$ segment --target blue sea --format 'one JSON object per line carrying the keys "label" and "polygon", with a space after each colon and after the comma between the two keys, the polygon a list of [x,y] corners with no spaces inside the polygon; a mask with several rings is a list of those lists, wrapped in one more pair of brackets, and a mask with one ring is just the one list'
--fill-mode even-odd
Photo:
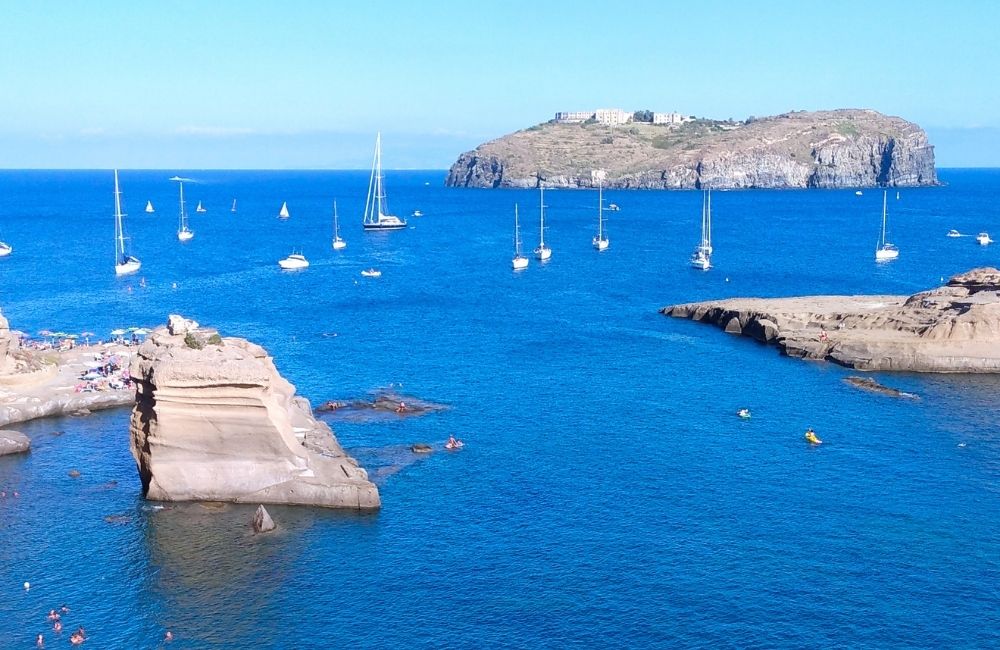
{"label": "blue sea", "polygon": [[[1000,170],[945,170],[942,187],[889,191],[889,228],[902,256],[888,265],[873,262],[882,209],[881,190],[713,192],[714,270],[697,272],[686,264],[699,236],[700,192],[607,191],[610,249],[593,251],[598,196],[591,191],[547,191],[546,242],[555,250],[550,262],[511,272],[513,207],[519,205],[526,249],[537,245],[538,195],[535,191],[447,189],[442,171],[387,172],[388,205],[396,214],[425,213],[400,232],[366,234],[360,229],[368,172],[122,171],[120,175],[133,251],[144,264],[137,276],[114,277],[113,174],[109,171],[0,171],[0,237],[15,248],[0,264],[0,307],[14,329],[108,332],[116,327],[157,326],[175,312],[266,346],[284,375],[310,400],[367,398],[386,386],[448,407],[422,418],[330,419],[337,436],[379,484],[384,508],[369,514],[290,507],[269,508],[280,530],[264,537],[249,534],[252,506],[177,504],[159,510],[144,500],[128,444],[127,409],[17,425],[34,440],[30,454],[0,460],[0,648],[32,648],[38,632],[57,648],[82,624],[96,648],[156,648],[170,629],[174,648],[595,648],[725,647],[979,648],[1000,646],[1000,439],[997,377],[874,375],[881,382],[919,394],[920,400],[896,400],[846,386],[843,367],[784,358],[773,348],[656,312],[667,304],[724,297],[912,293],[972,267],[1000,264],[1000,245],[980,247],[972,237],[945,238],[947,230],[1000,232]],[[189,209],[201,201],[208,211],[189,216],[195,239],[178,243],[175,172],[193,180],[184,186]],[[418,458],[406,450],[414,442],[442,443],[452,433],[466,441],[464,450]],[[312,264],[303,272],[281,272],[276,261],[300,249]],[[346,251],[332,251],[332,201],[337,200]],[[44,615],[65,603],[64,632],[56,636]],[[826,443],[812,449],[801,437],[810,425]],[[749,422],[734,417],[739,406],[753,410]],[[383,271],[377,280],[359,275],[370,266]],[[292,218],[275,218],[285,200]]]}

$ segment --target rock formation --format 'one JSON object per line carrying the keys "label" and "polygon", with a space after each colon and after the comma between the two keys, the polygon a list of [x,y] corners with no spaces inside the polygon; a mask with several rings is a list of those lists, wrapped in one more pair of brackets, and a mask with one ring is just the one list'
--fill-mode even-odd
{"label": "rock formation", "polygon": [[257,533],[262,533],[269,532],[275,529],[276,526],[269,514],[263,505],[259,505],[252,519],[251,523],[253,530]]}
{"label": "rock formation", "polygon": [[825,188],[883,186],[917,186],[937,184],[933,150],[924,131],[915,124],[869,110],[847,109],[815,112],[795,112],[743,122],[698,120],[680,125],[625,124],[614,128],[599,124],[543,124],[498,138],[462,155],[450,169],[446,185],[464,187],[597,187],[596,170],[604,170],[604,187],[655,189],[729,188]]}
{"label": "rock formation", "polygon": [[11,430],[0,430],[0,456],[11,454],[22,453],[28,451],[30,447],[30,439],[24,434],[20,432]]}
{"label": "rock formation", "polygon": [[168,327],[157,328],[139,348],[130,370],[136,384],[136,399],[131,418],[131,447],[147,498],[156,500],[179,501],[191,500],[299,504],[371,510],[380,506],[378,490],[361,467],[343,451],[327,426],[313,417],[308,401],[295,395],[294,387],[281,377],[264,348],[240,338],[222,338],[215,331],[172,316]]}
{"label": "rock formation", "polygon": [[715,324],[730,333],[746,335],[766,343],[775,343],[786,355],[808,359],[824,359],[862,370],[970,373],[1000,373],[1000,269],[980,268],[953,277],[942,287],[908,296],[823,296],[774,299],[742,298],[677,305],[662,309],[663,314]]}

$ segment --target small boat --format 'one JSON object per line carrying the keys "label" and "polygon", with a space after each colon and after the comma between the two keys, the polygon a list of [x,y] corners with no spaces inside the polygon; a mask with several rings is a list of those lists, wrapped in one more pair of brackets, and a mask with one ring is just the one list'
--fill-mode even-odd
{"label": "small boat", "polygon": [[599,184],[599,213],[598,228],[597,235],[592,238],[592,246],[598,251],[602,251],[607,249],[609,245],[609,240],[604,227],[603,206],[603,193],[602,184]]}
{"label": "small boat", "polygon": [[896,196],[896,200],[900,200],[900,192],[897,191]]}
{"label": "small boat", "polygon": [[521,252],[521,241],[519,233],[518,210],[517,204],[515,204],[514,244],[514,256],[512,260],[512,268],[515,270],[522,270],[527,268],[529,263],[528,258],[524,257]]}
{"label": "small boat", "polygon": [[751,413],[749,409],[745,408],[742,408],[737,411],[738,418],[739,417],[742,419],[751,419]]}
{"label": "small boat", "polygon": [[231,213],[236,213],[237,211],[237,201],[234,197],[231,209]]}
{"label": "small boat", "polygon": [[898,258],[899,254],[899,249],[894,245],[887,241],[887,212],[886,210],[887,192],[884,190],[883,203],[882,224],[880,236],[879,245],[875,253],[876,261],[889,261]]}
{"label": "small boat", "polygon": [[977,242],[981,245],[987,245],[993,243],[994,240],[992,240],[987,232],[982,232],[977,235]]}
{"label": "small boat", "polygon": [[361,275],[365,277],[376,278],[381,277],[382,273],[379,270],[372,268],[365,270],[361,271]]}
{"label": "small boat", "polygon": [[620,207],[616,204],[614,203],[610,203],[607,209],[614,212],[620,211]]}
{"label": "small boat", "polygon": [[204,213],[208,211],[202,206],[202,205],[201,201],[199,201],[195,211],[198,213]]}
{"label": "small boat", "polygon": [[822,444],[822,440],[817,437],[815,433],[812,429],[807,429],[803,438],[808,442],[813,445],[817,445]]}
{"label": "small boat", "polygon": [[141,264],[140,260],[127,252],[126,245],[126,238],[124,234],[123,224],[122,220],[124,216],[121,209],[121,193],[119,188],[118,173],[117,168],[114,172],[115,190],[115,228],[116,250],[115,271],[116,275],[124,275],[136,272],[140,269]]}
{"label": "small boat", "polygon": [[294,270],[307,268],[309,263],[302,253],[292,253],[287,257],[279,261],[278,264],[283,270]]}
{"label": "small boat", "polygon": [[398,230],[406,227],[406,221],[390,214],[384,214],[388,210],[384,191],[381,161],[381,145],[380,132],[377,135],[371,175],[363,220],[363,229],[368,230]]}
{"label": "small boat", "polygon": [[332,241],[332,248],[336,250],[341,250],[347,247],[347,243],[339,236],[339,225],[336,200],[333,204],[334,222],[334,237]]}
{"label": "small boat", "polygon": [[287,202],[283,202],[278,214],[278,218],[285,219],[289,218],[290,214],[287,206]]}
{"label": "small boat", "polygon": [[701,236],[699,244],[696,248],[691,258],[690,263],[692,267],[702,270],[708,270],[712,267],[710,258],[713,251],[711,240],[711,205],[710,190],[706,190],[703,194],[703,201],[701,231]]}
{"label": "small boat", "polygon": [[153,205],[149,199],[145,208],[145,212],[148,213],[154,213],[155,211]]}
{"label": "small boat", "polygon": [[535,256],[541,261],[547,261],[551,256],[552,250],[544,244],[544,232],[545,228],[544,219],[544,188],[540,186],[540,243],[538,247],[534,249]]}
{"label": "small boat", "polygon": [[0,241],[0,257],[4,257],[9,256],[12,252],[12,246],[4,242]]}
{"label": "small boat", "polygon": [[179,183],[179,203],[180,207],[179,226],[177,233],[177,237],[180,242],[188,241],[194,237],[194,232],[188,227],[183,190],[183,183],[184,179],[176,176],[170,179]]}
{"label": "small boat", "polygon": [[855,192],[856,197],[857,196],[862,196],[863,194],[863,192],[859,190]]}
{"label": "small boat", "polygon": [[950,229],[952,230],[949,230],[946,236],[949,237],[953,238],[957,238],[962,236],[960,232],[954,229]]}
{"label": "small boat", "polygon": [[421,217],[423,216],[423,212],[419,210],[415,210],[412,212],[412,216],[415,217]]}

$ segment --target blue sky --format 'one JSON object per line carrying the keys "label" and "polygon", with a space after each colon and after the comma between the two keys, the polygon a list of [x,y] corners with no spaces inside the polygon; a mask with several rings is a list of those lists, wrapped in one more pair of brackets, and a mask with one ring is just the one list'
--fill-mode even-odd
{"label": "blue sky", "polygon": [[443,168],[478,143],[550,118],[555,111],[603,107],[667,110],[718,118],[776,114],[787,110],[864,107],[913,120],[928,129],[940,166],[1000,166],[1000,3],[970,0],[953,7],[931,2],[524,2],[270,2],[6,2],[0,27],[0,167],[131,168],[363,168],[369,165],[374,131],[383,131],[385,166],[401,168]]}

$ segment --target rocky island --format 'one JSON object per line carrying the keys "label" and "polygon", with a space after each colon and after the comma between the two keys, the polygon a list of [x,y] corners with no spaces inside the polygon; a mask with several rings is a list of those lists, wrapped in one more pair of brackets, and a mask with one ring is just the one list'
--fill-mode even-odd
{"label": "rocky island", "polygon": [[961,373],[1000,373],[1000,270],[988,267],[975,269],[953,277],[943,286],[909,296],[821,296],[767,299],[741,298],[676,305],[660,310],[666,315],[713,324],[729,333],[750,336],[762,342],[775,344],[786,355],[807,359],[826,360],[861,370]]}
{"label": "rocky island", "polygon": [[219,501],[294,504],[365,510],[380,508],[379,492],[364,470],[341,448],[328,426],[314,418],[308,401],[295,395],[295,388],[278,373],[270,356],[262,347],[240,338],[222,337],[215,331],[174,315],[165,327],[157,328],[140,347],[130,369],[137,389],[130,427],[131,447],[147,499],[170,501]]}
{"label": "rocky island", "polygon": [[611,126],[589,118],[579,123],[546,122],[493,140],[461,155],[450,169],[445,185],[454,187],[509,188],[559,187],[592,189],[602,177],[604,187],[627,189],[765,188],[830,188],[887,186],[899,187],[937,185],[933,148],[920,126],[899,118],[860,108],[811,112],[798,111],[765,118],[749,118],[743,122],[698,119],[663,125],[632,120]]}

